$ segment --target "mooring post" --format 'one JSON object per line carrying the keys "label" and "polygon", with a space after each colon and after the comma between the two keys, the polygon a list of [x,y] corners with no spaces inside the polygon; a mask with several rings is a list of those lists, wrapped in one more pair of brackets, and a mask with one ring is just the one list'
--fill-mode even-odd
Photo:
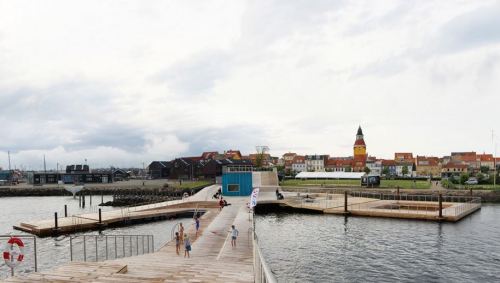
{"label": "mooring post", "polygon": [[103,223],[102,222],[102,219],[101,208],[98,209],[99,219],[99,224]]}
{"label": "mooring post", "polygon": [[442,218],[442,195],[440,192],[439,197],[438,201],[439,199],[439,218]]}
{"label": "mooring post", "polygon": [[54,214],[55,226],[56,231],[58,228],[58,216],[56,211]]}
{"label": "mooring post", "polygon": [[79,194],[79,207],[83,206],[82,205],[82,197],[80,192]]}
{"label": "mooring post", "polygon": [[89,192],[89,198],[90,206],[92,206],[92,192]]}
{"label": "mooring post", "polygon": [[348,211],[348,194],[346,190],[344,193],[344,212],[347,213]]}
{"label": "mooring post", "polygon": [[82,198],[82,208],[85,208],[85,193],[83,193]]}
{"label": "mooring post", "polygon": [[64,208],[64,214],[66,218],[67,216],[67,206],[65,203]]}

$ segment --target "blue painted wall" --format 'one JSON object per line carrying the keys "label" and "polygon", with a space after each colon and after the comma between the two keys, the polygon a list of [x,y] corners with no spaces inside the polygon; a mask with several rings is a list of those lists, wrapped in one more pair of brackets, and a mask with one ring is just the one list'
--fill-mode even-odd
{"label": "blue painted wall", "polygon": [[[229,172],[223,174],[222,179],[222,194],[225,196],[250,196],[253,188],[252,185],[252,172]],[[234,184],[239,184],[239,192],[233,192],[228,190],[228,186]]]}

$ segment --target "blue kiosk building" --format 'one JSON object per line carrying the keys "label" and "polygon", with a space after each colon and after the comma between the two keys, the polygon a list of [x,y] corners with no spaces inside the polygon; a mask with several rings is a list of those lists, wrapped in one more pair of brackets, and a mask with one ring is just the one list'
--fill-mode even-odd
{"label": "blue kiosk building", "polygon": [[252,174],[253,170],[253,166],[249,165],[245,165],[241,166],[223,166],[222,185],[222,194],[225,196],[247,196],[251,195],[253,188]]}

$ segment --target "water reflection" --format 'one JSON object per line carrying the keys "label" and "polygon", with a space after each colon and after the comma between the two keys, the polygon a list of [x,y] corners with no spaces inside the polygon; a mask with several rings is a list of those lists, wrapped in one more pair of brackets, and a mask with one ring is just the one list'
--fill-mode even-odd
{"label": "water reflection", "polygon": [[458,223],[439,223],[424,221],[355,217],[343,217],[328,215],[313,215],[289,213],[273,213],[256,216],[256,230],[260,238],[260,244],[266,259],[281,282],[463,282],[500,282],[500,271],[498,267],[500,256],[500,242],[497,237],[500,232],[500,222],[495,220],[500,212],[500,206],[483,206],[481,211]]}

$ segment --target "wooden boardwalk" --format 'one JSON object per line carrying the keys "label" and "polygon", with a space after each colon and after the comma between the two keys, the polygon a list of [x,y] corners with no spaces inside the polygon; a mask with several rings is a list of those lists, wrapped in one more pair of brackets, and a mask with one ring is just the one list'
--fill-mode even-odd
{"label": "wooden boardwalk", "polygon": [[218,207],[218,203],[209,199],[217,189],[217,186],[210,186],[197,194],[181,200],[170,201],[133,207],[118,209],[101,213],[101,222],[99,222],[99,213],[90,213],[58,218],[58,228],[55,227],[55,220],[51,219],[35,221],[24,221],[12,228],[39,236],[51,236],[61,234],[67,234],[80,231],[101,229],[111,225],[118,225],[126,222],[143,220],[168,218],[193,212],[194,209],[203,210]]}
{"label": "wooden boardwalk", "polygon": [[[213,208],[206,209],[206,213],[200,218],[201,227],[197,238],[193,224],[185,229],[193,243],[190,258],[184,258],[182,248],[180,256],[175,253],[175,242],[169,242],[155,253],[100,262],[72,262],[51,270],[6,279],[5,282],[140,282],[254,282],[253,263],[253,247],[252,234],[253,219],[246,206],[249,197],[228,197],[227,200],[232,204],[221,211]],[[234,224],[239,231],[239,235],[236,248],[231,246],[229,231]]]}

